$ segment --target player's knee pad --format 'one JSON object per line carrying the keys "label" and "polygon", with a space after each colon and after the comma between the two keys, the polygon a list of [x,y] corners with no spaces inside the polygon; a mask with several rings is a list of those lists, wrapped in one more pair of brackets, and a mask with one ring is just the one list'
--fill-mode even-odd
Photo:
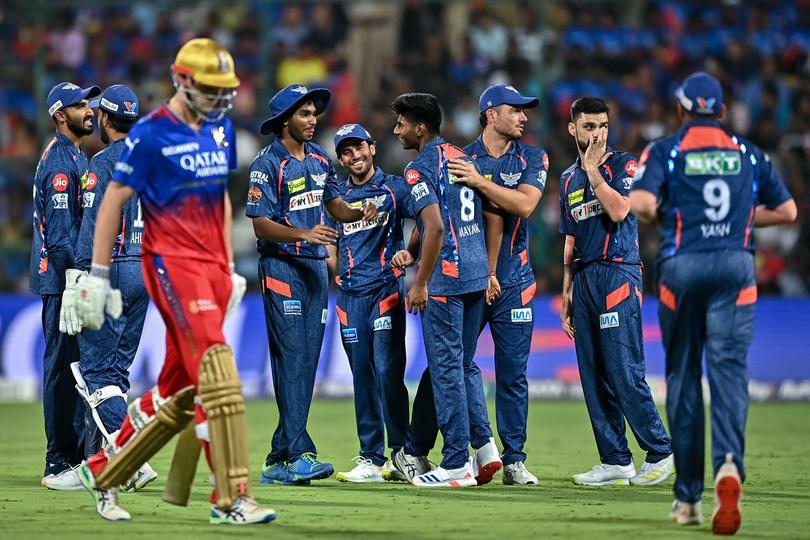
{"label": "player's knee pad", "polygon": [[194,418],[193,400],[195,391],[193,387],[188,387],[165,399],[160,397],[157,386],[129,405],[128,415],[135,432],[122,447],[115,450],[115,454],[104,469],[96,476],[96,482],[99,487],[105,489],[123,484],[135,473],[142,464],[150,458],[176,434],[188,425]]}
{"label": "player's knee pad", "polygon": [[229,508],[240,495],[250,495],[247,437],[246,426],[244,414],[245,406],[239,377],[231,348],[223,344],[210,347],[204,354],[201,361],[198,381],[200,398],[207,417],[207,426],[217,494],[217,506],[221,508]]}

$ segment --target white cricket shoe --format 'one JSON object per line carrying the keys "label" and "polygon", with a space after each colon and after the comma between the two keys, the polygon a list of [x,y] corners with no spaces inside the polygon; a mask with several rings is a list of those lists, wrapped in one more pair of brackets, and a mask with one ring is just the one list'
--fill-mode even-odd
{"label": "white cricket shoe", "polygon": [[80,490],[85,489],[78,474],[78,466],[66,469],[60,473],[47,475],[41,479],[41,486],[53,490]]}
{"label": "white cricket shoe", "polygon": [[504,484],[509,485],[538,485],[539,481],[537,477],[527,470],[523,462],[515,462],[515,463],[504,466],[502,479]]}
{"label": "white cricket shoe", "polygon": [[127,483],[123,487],[125,491],[130,492],[139,491],[145,488],[151,482],[158,478],[158,474],[154,470],[148,463],[144,463]]}
{"label": "white cricket shoe", "polygon": [[127,521],[131,519],[130,514],[124,509],[118,505],[118,488],[102,489],[96,487],[95,479],[93,474],[86,462],[83,462],[78,468],[78,475],[84,488],[88,490],[96,503],[96,508],[97,512],[102,518],[112,521]]}
{"label": "white cricket shoe", "polygon": [[214,524],[223,524],[244,525],[266,523],[272,521],[277,517],[274,509],[261,507],[250,497],[244,496],[240,496],[228,510],[222,510],[213,505],[212,508],[209,523]]}
{"label": "white cricket shoe", "polygon": [[455,469],[445,469],[441,467],[437,467],[424,474],[414,477],[410,482],[417,487],[431,487],[435,488],[454,487],[468,487],[478,485],[469,459],[463,467]]}
{"label": "white cricket shoe", "polygon": [[488,442],[480,448],[475,450],[472,459],[472,464],[478,485],[482,485],[490,483],[495,473],[500,470],[503,466],[494,438],[490,437]]}
{"label": "white cricket shoe", "polygon": [[629,485],[630,479],[636,475],[635,467],[632,462],[626,466],[601,464],[595,466],[589,471],[579,474],[573,476],[573,482],[578,485],[595,486],[624,486]]}
{"label": "white cricket shoe", "polygon": [[638,473],[630,479],[630,484],[641,486],[649,486],[656,485],[664,481],[675,472],[674,457],[672,453],[670,455],[656,463],[650,463],[645,461]]}
{"label": "white cricket shoe", "polygon": [[345,472],[340,472],[336,475],[336,479],[341,482],[364,483],[383,483],[385,480],[382,475],[382,467],[374,464],[371,460],[360,456],[354,458],[356,465],[351,471]]}
{"label": "white cricket shoe", "polygon": [[406,453],[403,448],[394,454],[392,460],[396,468],[406,479],[406,481],[411,481],[417,476],[427,473],[431,468],[426,456],[414,456]]}
{"label": "white cricket shoe", "polygon": [[406,476],[397,469],[392,460],[388,460],[382,468],[381,474],[383,478],[387,481],[408,482]]}
{"label": "white cricket shoe", "polygon": [[699,525],[703,523],[702,506],[701,500],[695,503],[687,503],[676,499],[673,503],[670,513],[670,518],[680,525]]}
{"label": "white cricket shoe", "polygon": [[723,535],[734,535],[740,527],[741,521],[740,501],[742,494],[742,484],[738,469],[731,453],[726,453],[726,461],[721,467],[715,479],[714,494],[714,508],[712,516],[712,530],[714,534]]}

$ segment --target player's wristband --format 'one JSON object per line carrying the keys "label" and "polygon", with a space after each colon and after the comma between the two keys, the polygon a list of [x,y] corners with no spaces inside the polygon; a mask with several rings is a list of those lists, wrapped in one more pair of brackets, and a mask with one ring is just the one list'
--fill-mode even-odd
{"label": "player's wristband", "polygon": [[110,266],[96,263],[92,263],[91,267],[90,276],[97,277],[104,279],[109,280],[110,274]]}
{"label": "player's wristband", "polygon": [[489,277],[495,277],[496,275],[496,271],[490,271],[488,274]]}

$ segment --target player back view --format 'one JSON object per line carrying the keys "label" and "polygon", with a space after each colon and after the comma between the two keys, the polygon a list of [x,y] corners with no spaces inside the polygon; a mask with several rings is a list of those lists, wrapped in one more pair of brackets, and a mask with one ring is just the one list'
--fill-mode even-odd
{"label": "player back view", "polygon": [[239,304],[239,288],[231,287],[230,261],[229,201],[226,190],[228,171],[236,166],[234,133],[230,121],[224,117],[239,83],[229,51],[210,39],[193,39],[180,48],[171,72],[177,91],[170,101],[133,126],[97,217],[91,275],[79,281],[79,314],[86,327],[96,329],[103,323],[105,306],[109,312],[111,296],[108,264],[121,217],[121,209],[135,191],[140,198],[145,224],[142,247],[143,272],[147,291],[159,310],[167,328],[166,358],[155,386],[131,404],[112,449],[99,452],[82,465],[79,476],[96,501],[98,513],[107,520],[128,520],[130,515],[117,504],[117,486],[182,429],[193,421],[215,479],[211,524],[244,524],[268,522],[276,517],[273,510],[259,507],[251,497],[243,397],[232,351],[225,342],[222,326],[227,310]]}
{"label": "player back view", "polygon": [[765,152],[723,128],[719,123],[725,112],[720,82],[704,72],[688,77],[676,93],[682,126],[675,134],[653,142],[642,154],[630,199],[633,212],[646,222],[658,216],[661,222],[661,239],[658,257],[659,316],[666,356],[667,408],[677,472],[671,517],[680,524],[702,523],[701,499],[704,474],[704,415],[701,379],[701,361],[705,349],[708,381],[711,395],[712,456],[715,479],[715,509],[711,523],[716,534],[733,534],[740,526],[739,500],[745,475],[743,458],[748,399],[746,355],[753,336],[754,306],[757,296],[752,228],[795,221],[796,206]]}

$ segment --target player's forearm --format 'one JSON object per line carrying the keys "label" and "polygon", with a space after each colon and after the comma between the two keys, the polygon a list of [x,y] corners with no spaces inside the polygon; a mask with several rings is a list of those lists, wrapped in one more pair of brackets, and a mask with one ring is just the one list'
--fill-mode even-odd
{"label": "player's forearm", "polygon": [[610,218],[613,222],[617,223],[625,219],[630,210],[630,204],[628,199],[612,188],[607,183],[601,175],[598,170],[587,170],[588,178],[591,186],[595,195]]}
{"label": "player's forearm", "polygon": [[233,227],[232,206],[228,192],[226,190],[224,197],[224,203],[223,207],[224,217],[224,241],[228,262],[232,263],[234,260],[232,245],[232,231]]}
{"label": "player's forearm", "polygon": [[304,241],[305,229],[297,228],[278,223],[266,217],[253,218],[253,227],[257,238],[272,242],[293,242]]}
{"label": "player's forearm", "polygon": [[326,260],[328,270],[331,277],[338,275],[339,271],[339,262],[337,250],[336,246],[331,244],[326,246],[328,257]]}
{"label": "player's forearm", "polygon": [[345,223],[349,223],[362,220],[364,214],[362,208],[352,208],[341,198],[335,198],[325,203],[327,210],[332,217],[338,221]]}
{"label": "player's forearm", "polygon": [[536,198],[530,197],[519,189],[510,189],[496,184],[490,181],[485,181],[476,186],[480,193],[496,206],[501,209],[510,214],[526,219],[532,214],[540,198]]}
{"label": "player's forearm", "polygon": [[441,249],[443,242],[445,231],[444,225],[439,210],[438,204],[430,204],[421,211],[420,216],[422,220],[423,226],[421,242],[421,260],[416,278],[416,284],[420,286],[426,286],[440,256]]}
{"label": "player's forearm", "polygon": [[571,291],[572,287],[572,265],[574,258],[574,237],[566,234],[563,257],[563,292],[564,294]]}
{"label": "player's forearm", "polygon": [[489,272],[496,272],[499,255],[503,239],[503,227],[504,223],[503,216],[499,213],[494,211],[484,210],[485,224],[485,239],[487,252]]}
{"label": "player's forearm", "polygon": [[797,218],[797,208],[795,200],[791,199],[772,209],[768,209],[763,205],[759,205],[756,209],[754,223],[755,227],[763,227],[788,224],[793,223]]}
{"label": "player's forearm", "polygon": [[638,219],[644,223],[652,223],[656,221],[657,217],[657,201],[654,193],[640,189],[636,189],[630,192],[629,197],[630,205],[632,212],[636,215]]}
{"label": "player's forearm", "polygon": [[108,187],[98,212],[93,240],[92,265],[109,266],[116,238],[119,233],[123,207],[133,194],[133,190],[125,185],[112,181]]}
{"label": "player's forearm", "polygon": [[420,249],[421,241],[420,233],[418,227],[414,227],[407,247],[407,251],[411,254],[411,257],[415,260],[418,258]]}

